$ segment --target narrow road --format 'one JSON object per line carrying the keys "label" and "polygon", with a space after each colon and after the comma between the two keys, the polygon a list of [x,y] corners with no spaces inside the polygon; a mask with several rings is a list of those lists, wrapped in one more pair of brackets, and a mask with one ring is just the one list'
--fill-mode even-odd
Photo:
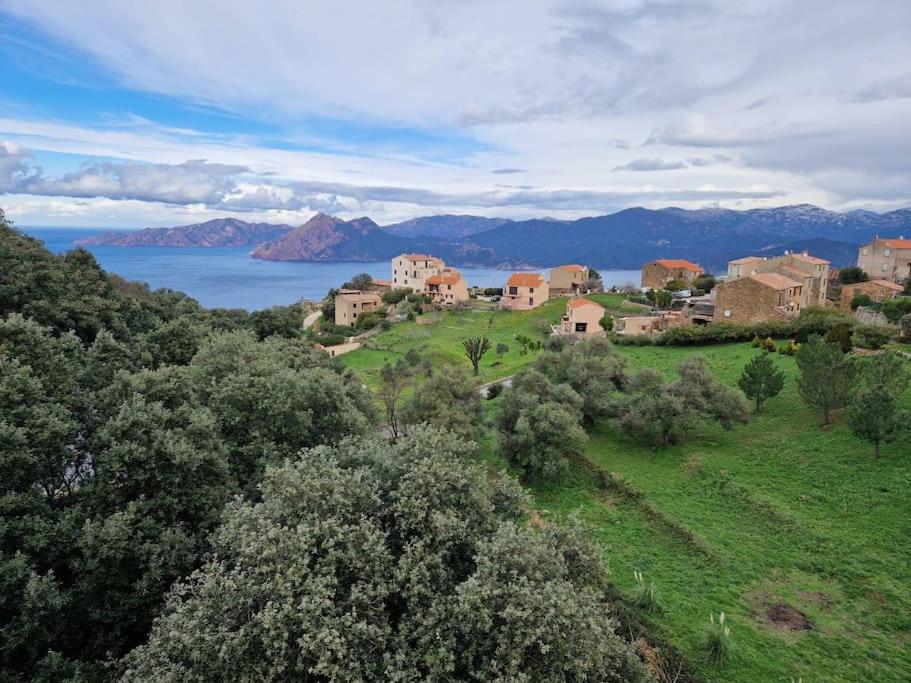
{"label": "narrow road", "polygon": [[318,318],[322,316],[322,312],[318,310],[312,313],[311,313],[304,319],[303,326],[304,330],[308,329],[315,323]]}
{"label": "narrow road", "polygon": [[479,391],[482,397],[485,398],[487,397],[487,392],[489,388],[495,385],[502,385],[507,388],[511,386],[514,375],[512,375],[485,384],[479,387]]}

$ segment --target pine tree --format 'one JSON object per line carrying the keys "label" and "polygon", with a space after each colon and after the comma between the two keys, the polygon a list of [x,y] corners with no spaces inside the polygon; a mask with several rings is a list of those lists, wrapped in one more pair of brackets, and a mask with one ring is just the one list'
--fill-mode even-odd
{"label": "pine tree", "polygon": [[803,345],[795,357],[801,374],[797,381],[799,391],[807,404],[823,411],[823,426],[831,425],[831,411],[846,405],[854,385],[855,374],[853,365],[847,360],[838,343],[828,342],[817,336],[813,336]]}
{"label": "pine tree", "polygon": [[763,404],[766,400],[779,394],[784,385],[784,373],[776,368],[769,355],[764,354],[755,356],[752,361],[745,366],[742,374],[737,383],[748,398],[755,401],[755,413],[761,412]]}
{"label": "pine tree", "polygon": [[881,443],[893,440],[897,435],[902,425],[902,421],[896,398],[889,390],[882,386],[875,386],[859,393],[851,402],[847,414],[848,423],[856,436],[870,442],[874,445],[874,454],[877,460],[880,456],[880,449]]}

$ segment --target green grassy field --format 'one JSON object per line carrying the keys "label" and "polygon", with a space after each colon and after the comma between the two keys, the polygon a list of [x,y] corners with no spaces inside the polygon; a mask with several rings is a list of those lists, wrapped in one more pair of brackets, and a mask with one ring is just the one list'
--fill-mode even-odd
{"label": "green grassy field", "polygon": [[[911,680],[911,546],[911,437],[885,446],[880,461],[838,421],[828,433],[819,426],[820,419],[800,401],[795,386],[796,367],[792,357],[773,356],[789,378],[784,391],[746,426],[727,431],[702,426],[689,443],[655,452],[619,437],[605,424],[594,429],[587,455],[592,467],[578,465],[566,482],[533,489],[539,506],[557,516],[577,512],[595,529],[617,586],[632,592],[636,569],[656,584],[663,611],[653,618],[661,630],[709,681],[744,681],[904,681]],[[633,367],[651,367],[670,373],[685,356],[702,352],[718,376],[733,385],[743,366],[755,352],[747,343],[698,349],[657,347],[621,348]],[[710,613],[727,613],[737,654],[720,670],[700,660],[702,638]],[[792,630],[769,617],[781,605],[797,610],[808,618],[808,629]],[[596,469],[612,473],[641,497],[621,488],[603,490]]]}
{"label": "green grassy field", "polygon": [[511,375],[533,360],[535,354],[520,355],[521,346],[515,340],[516,335],[524,335],[535,340],[544,340],[550,332],[550,325],[558,321],[565,309],[565,299],[555,299],[531,311],[511,312],[475,310],[447,311],[426,314],[417,321],[399,324],[369,340],[369,348],[363,348],[341,357],[341,363],[353,369],[371,389],[377,386],[379,372],[385,362],[393,362],[413,348],[429,359],[436,365],[447,364],[461,365],[470,368],[462,347],[462,340],[472,336],[489,336],[494,348],[499,342],[509,345],[508,353],[497,356],[493,349],[483,357],[480,370],[480,380],[484,383]]}
{"label": "green grassy field", "polygon": [[[544,520],[579,513],[602,546],[615,583],[624,593],[635,590],[634,569],[656,584],[662,611],[650,617],[656,628],[708,681],[910,681],[911,669],[911,435],[883,447],[882,460],[874,461],[871,446],[855,438],[838,417],[830,431],[822,431],[819,416],[805,406],[796,392],[794,358],[775,354],[773,358],[787,375],[786,389],[746,425],[729,432],[701,424],[687,443],[656,452],[620,437],[605,423],[593,428],[585,462],[575,463],[567,479],[531,490]],[[534,357],[518,355],[515,333],[541,338],[537,319],[555,320],[564,308],[561,300],[532,312],[490,315],[477,313],[445,314],[432,326],[402,325],[378,336],[384,350],[360,350],[343,358],[372,385],[381,363],[414,348],[438,362],[466,364],[459,345],[464,337],[482,333],[511,345],[509,355],[484,358],[482,381],[511,374]],[[703,354],[718,377],[732,386],[755,350],[745,343],[710,347],[618,347],[632,369],[651,367],[669,374],[688,355]],[[726,612],[736,653],[727,664],[717,668],[703,660],[702,640],[711,613]],[[509,471],[496,452],[495,438],[490,433],[482,442],[482,457],[491,468]],[[621,484],[603,485],[602,471]],[[603,302],[618,311],[623,298]],[[911,409],[911,392],[905,392],[904,405]],[[489,417],[495,408],[495,401],[486,404]]]}

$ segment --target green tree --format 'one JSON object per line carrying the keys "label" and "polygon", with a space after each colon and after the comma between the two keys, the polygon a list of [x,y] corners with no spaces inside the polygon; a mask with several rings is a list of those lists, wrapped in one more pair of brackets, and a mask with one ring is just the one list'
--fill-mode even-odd
{"label": "green tree", "polygon": [[385,363],[380,372],[380,386],[378,393],[385,411],[385,422],[389,433],[393,439],[398,439],[401,434],[399,419],[398,404],[407,383],[409,373],[406,363],[401,358],[395,367],[389,363]]}
{"label": "green tree", "polygon": [[516,524],[525,498],[507,479],[495,480],[460,456],[466,445],[431,430],[418,430],[397,443],[358,439],[305,452],[299,459],[268,469],[262,488],[262,502],[230,504],[215,536],[212,559],[174,590],[148,641],[122,662],[125,680],[321,679],[336,680],[643,680],[642,665],[615,633],[599,551],[581,539],[583,534],[556,526],[540,532]]}
{"label": "green tree", "polygon": [[711,373],[704,358],[693,355],[677,367],[678,379],[669,382],[659,373],[647,367],[633,376],[625,393],[621,395],[615,412],[617,424],[621,431],[640,439],[655,448],[679,442],[693,429],[699,420],[717,421],[724,429],[731,429],[735,424],[747,422],[748,409],[741,395],[716,380]]}
{"label": "green tree", "polygon": [[738,380],[738,384],[748,398],[755,402],[755,413],[761,412],[763,404],[767,399],[778,395],[784,386],[784,373],[776,367],[769,354],[761,354],[756,356],[745,366],[741,376]]}
{"label": "green tree", "polygon": [[795,356],[800,375],[797,382],[800,393],[806,403],[822,412],[824,426],[831,425],[831,411],[845,406],[849,400],[855,379],[855,369],[845,356],[839,344],[824,340],[815,334],[805,342]]}
{"label": "green tree", "polygon": [[875,459],[880,457],[881,444],[895,439],[908,419],[900,413],[896,397],[884,386],[874,386],[860,392],[849,402],[847,413],[847,421],[856,436],[873,444]]}
{"label": "green tree", "polygon": [[703,273],[695,278],[692,284],[694,289],[698,289],[708,293],[712,291],[717,283],[717,279],[714,275],[707,273]]}
{"label": "green tree", "polygon": [[501,447],[511,462],[521,467],[527,480],[544,481],[561,478],[567,471],[571,460],[583,454],[589,438],[580,425],[577,416],[556,402],[543,402],[521,412],[512,433],[501,434]]}
{"label": "green tree", "polygon": [[838,281],[842,284],[851,284],[869,281],[869,276],[864,270],[856,266],[851,266],[840,270],[838,274]]}
{"label": "green tree", "polygon": [[599,323],[604,331],[609,332],[613,331],[614,323],[614,318],[609,314],[607,314],[600,319]]}
{"label": "green tree", "polygon": [[480,361],[491,347],[491,342],[489,338],[485,336],[483,337],[476,337],[467,339],[462,342],[465,354],[472,366],[474,375],[477,376],[479,372]]}
{"label": "green tree", "polygon": [[484,413],[482,398],[477,381],[461,368],[445,367],[417,387],[412,396],[401,409],[401,421],[407,425],[427,424],[439,429],[449,431],[464,440],[477,440],[481,435]]}
{"label": "green tree", "polygon": [[842,352],[846,354],[850,352],[853,347],[852,341],[853,323],[839,322],[833,325],[825,336],[825,342],[837,344]]}
{"label": "green tree", "polygon": [[683,290],[688,289],[689,285],[686,281],[679,279],[674,279],[666,282],[664,289],[670,292],[675,292]]}
{"label": "green tree", "polygon": [[367,273],[360,273],[354,276],[353,276],[351,280],[343,284],[343,288],[348,289],[366,290],[373,286],[373,279],[371,275]]}
{"label": "green tree", "polygon": [[873,302],[869,294],[861,292],[857,294],[851,299],[850,306],[851,310],[856,310],[857,308],[870,306]]}

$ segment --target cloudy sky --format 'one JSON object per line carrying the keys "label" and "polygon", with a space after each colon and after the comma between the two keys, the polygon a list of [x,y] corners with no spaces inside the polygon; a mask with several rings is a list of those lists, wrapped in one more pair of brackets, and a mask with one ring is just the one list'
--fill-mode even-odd
{"label": "cloudy sky", "polygon": [[911,3],[907,0],[594,0],[426,0],[371,2],[364,0],[222,0],[217,4],[179,0],[0,0],[0,205],[20,225],[130,226],[175,225],[229,214],[255,220],[301,222],[318,210],[349,217],[366,214],[383,223],[441,211],[515,217],[592,215],[638,205],[747,208],[807,202],[838,210],[865,208],[884,210],[911,205]]}

